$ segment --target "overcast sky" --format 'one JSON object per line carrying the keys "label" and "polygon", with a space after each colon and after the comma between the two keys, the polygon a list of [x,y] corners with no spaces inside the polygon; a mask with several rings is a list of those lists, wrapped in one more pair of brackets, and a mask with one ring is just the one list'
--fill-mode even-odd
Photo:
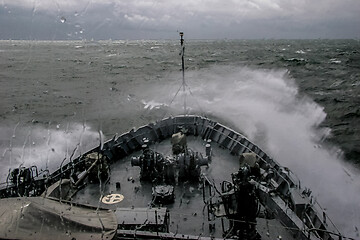
{"label": "overcast sky", "polygon": [[360,0],[156,0],[0,0],[0,39],[27,39],[48,40],[67,39],[71,40],[82,39],[173,39],[178,37],[177,31],[184,31],[188,39],[227,39],[298,38],[360,38]]}

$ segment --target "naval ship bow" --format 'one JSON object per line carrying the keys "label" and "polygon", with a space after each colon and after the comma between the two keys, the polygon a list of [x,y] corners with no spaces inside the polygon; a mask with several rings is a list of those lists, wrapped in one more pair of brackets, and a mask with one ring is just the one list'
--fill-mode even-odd
{"label": "naval ship bow", "polygon": [[[26,167],[22,166],[11,170],[5,183],[0,184],[0,239],[189,239],[240,239],[249,240],[272,239],[322,239],[326,240],[346,239],[332,222],[308,189],[300,187],[300,180],[287,168],[282,166],[242,134],[216,121],[203,116],[191,115],[186,114],[186,101],[184,101],[184,114],[163,119],[132,130],[114,138],[76,157],[52,172],[38,170],[36,166]],[[183,81],[181,86],[185,92],[186,84],[184,74],[184,35],[180,32]]]}

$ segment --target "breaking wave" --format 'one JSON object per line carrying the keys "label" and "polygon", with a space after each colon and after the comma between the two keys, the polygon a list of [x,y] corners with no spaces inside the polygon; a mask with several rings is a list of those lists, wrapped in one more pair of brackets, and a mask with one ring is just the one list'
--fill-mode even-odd
{"label": "breaking wave", "polygon": [[[357,170],[346,164],[342,159],[342,152],[338,147],[327,145],[324,141],[331,133],[331,129],[319,126],[327,118],[323,108],[308,97],[299,94],[297,85],[286,70],[264,70],[224,66],[218,66],[210,69],[186,72],[187,83],[192,89],[186,96],[188,113],[200,113],[213,116],[245,134],[282,165],[290,168],[301,180],[302,186],[311,188],[314,197],[327,209],[327,213],[335,222],[345,235],[359,237],[360,215],[357,207],[360,200],[360,179]],[[157,95],[170,97],[168,93],[170,88],[176,88],[172,85],[157,89]],[[183,97],[178,97],[171,106],[175,109],[183,109]],[[158,97],[154,96],[155,101],[159,102]],[[163,97],[162,101],[168,101]]]}

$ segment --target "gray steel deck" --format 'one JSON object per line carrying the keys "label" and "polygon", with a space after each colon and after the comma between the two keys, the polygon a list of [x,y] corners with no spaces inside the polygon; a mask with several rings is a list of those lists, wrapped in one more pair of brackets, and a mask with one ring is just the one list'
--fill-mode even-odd
{"label": "gray steel deck", "polygon": [[[76,194],[74,201],[78,203],[114,209],[119,208],[149,208],[152,200],[151,190],[152,184],[140,181],[140,168],[136,166],[132,167],[130,161],[131,157],[142,153],[139,151],[129,156],[114,163],[111,167],[111,175],[110,180],[104,187],[97,184],[92,184],[87,186]],[[222,238],[222,228],[220,219],[215,220],[216,229],[214,233],[210,234],[206,207],[203,201],[201,183],[179,183],[175,188],[175,202],[171,204],[163,206],[168,208],[170,213],[170,232],[173,233]],[[227,150],[214,146],[213,148],[212,161],[209,167],[202,167],[202,172],[210,179],[215,181],[217,187],[220,187],[220,183],[224,180],[231,180],[230,174],[238,170],[238,157],[230,155]],[[280,236],[284,239],[295,239],[277,219],[269,220],[258,218],[258,232],[262,235],[262,239],[276,239]],[[188,146],[195,151],[205,154],[205,141],[196,137],[188,137]],[[121,202],[111,205],[102,203],[100,200],[102,196],[114,193],[122,194],[124,198]],[[152,149],[165,155],[171,154],[170,138],[156,144],[152,146]],[[116,188],[116,182],[120,182],[120,188]]]}

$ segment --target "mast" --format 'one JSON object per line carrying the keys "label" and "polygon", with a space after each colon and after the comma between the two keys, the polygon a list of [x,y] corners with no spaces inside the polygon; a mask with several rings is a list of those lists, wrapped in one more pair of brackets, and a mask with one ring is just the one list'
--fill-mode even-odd
{"label": "mast", "polygon": [[184,37],[184,33],[182,32],[179,33],[181,38],[180,40],[181,46],[181,53],[180,53],[182,57],[182,83],[184,98],[184,115],[186,115],[186,92],[185,85],[186,87],[185,78],[185,74],[184,59],[184,55],[185,49],[183,35]]}

